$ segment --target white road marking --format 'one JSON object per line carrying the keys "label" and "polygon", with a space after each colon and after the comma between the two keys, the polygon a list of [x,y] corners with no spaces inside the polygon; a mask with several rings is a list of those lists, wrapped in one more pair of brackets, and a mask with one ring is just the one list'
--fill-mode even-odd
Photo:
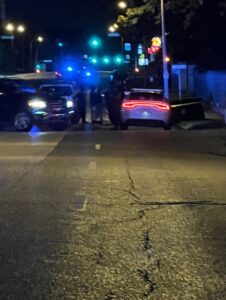
{"label": "white road marking", "polygon": [[104,181],[104,183],[118,183],[120,181],[118,180],[106,180],[108,181]]}
{"label": "white road marking", "polygon": [[97,163],[95,162],[90,162],[89,165],[88,169],[91,170],[95,170],[97,167]]}
{"label": "white road marking", "polygon": [[101,150],[101,145],[100,144],[96,144],[95,146],[95,150]]}

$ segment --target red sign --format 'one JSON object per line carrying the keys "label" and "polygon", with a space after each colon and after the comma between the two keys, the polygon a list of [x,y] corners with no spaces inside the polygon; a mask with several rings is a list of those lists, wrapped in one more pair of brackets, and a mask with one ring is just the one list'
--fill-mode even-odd
{"label": "red sign", "polygon": [[153,46],[149,48],[148,49],[148,53],[151,54],[155,54],[159,52],[160,48],[161,47]]}

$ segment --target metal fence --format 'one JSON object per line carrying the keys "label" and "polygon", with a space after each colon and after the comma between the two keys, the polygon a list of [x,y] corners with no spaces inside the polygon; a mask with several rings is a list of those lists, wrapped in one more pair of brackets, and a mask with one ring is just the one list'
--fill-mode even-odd
{"label": "metal fence", "polygon": [[194,74],[194,91],[195,95],[201,98],[205,101],[210,102],[215,106],[223,108],[226,108],[226,72],[214,72],[210,71],[208,72],[202,73],[195,71]]}

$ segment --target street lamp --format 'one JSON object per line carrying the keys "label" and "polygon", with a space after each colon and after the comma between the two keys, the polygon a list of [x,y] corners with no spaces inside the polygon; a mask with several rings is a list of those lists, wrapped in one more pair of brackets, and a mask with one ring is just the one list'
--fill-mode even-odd
{"label": "street lamp", "polygon": [[119,1],[118,3],[118,7],[123,10],[127,8],[127,3],[124,1]]}
{"label": "street lamp", "polygon": [[108,28],[109,32],[113,32],[112,33],[116,31],[116,29],[113,25]]}
{"label": "street lamp", "polygon": [[8,23],[5,27],[6,31],[10,32],[10,33],[14,32],[15,28],[15,27],[13,23]]}
{"label": "street lamp", "polygon": [[25,29],[24,25],[19,25],[17,28],[17,32],[22,33],[26,32],[25,31]]}
{"label": "street lamp", "polygon": [[[39,56],[39,49],[38,44],[41,45],[45,40],[43,36],[40,35],[35,38],[30,40],[30,69],[32,72],[34,65],[34,63],[38,64]],[[33,44],[36,43],[35,48],[35,52],[33,55],[34,49]]]}
{"label": "street lamp", "polygon": [[165,31],[166,33],[165,26],[165,22],[164,5],[164,0],[160,0],[161,2],[161,15],[162,33],[162,44],[163,62],[163,73],[164,91],[164,97],[167,99],[169,99],[169,78],[168,65],[166,60],[167,56],[166,36]]}
{"label": "street lamp", "polygon": [[8,23],[7,25],[6,23],[5,30],[8,31],[10,33],[12,33],[16,31],[19,33],[24,33],[26,29],[25,30],[25,26],[20,24],[21,25],[16,26],[12,23]]}
{"label": "street lamp", "polygon": [[42,43],[44,42],[44,37],[40,36],[37,37],[37,42]]}

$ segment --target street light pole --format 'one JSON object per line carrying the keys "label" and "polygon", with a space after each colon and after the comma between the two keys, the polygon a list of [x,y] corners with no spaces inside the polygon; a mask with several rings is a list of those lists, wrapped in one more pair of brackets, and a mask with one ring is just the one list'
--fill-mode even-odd
{"label": "street light pole", "polygon": [[168,66],[166,61],[167,53],[166,38],[165,21],[164,1],[165,0],[161,0],[161,15],[162,33],[162,43],[163,61],[163,73],[164,91],[164,95],[166,99],[169,99],[169,77]]}
{"label": "street light pole", "polygon": [[4,21],[6,16],[5,11],[5,0],[0,0],[0,18],[2,23]]}

